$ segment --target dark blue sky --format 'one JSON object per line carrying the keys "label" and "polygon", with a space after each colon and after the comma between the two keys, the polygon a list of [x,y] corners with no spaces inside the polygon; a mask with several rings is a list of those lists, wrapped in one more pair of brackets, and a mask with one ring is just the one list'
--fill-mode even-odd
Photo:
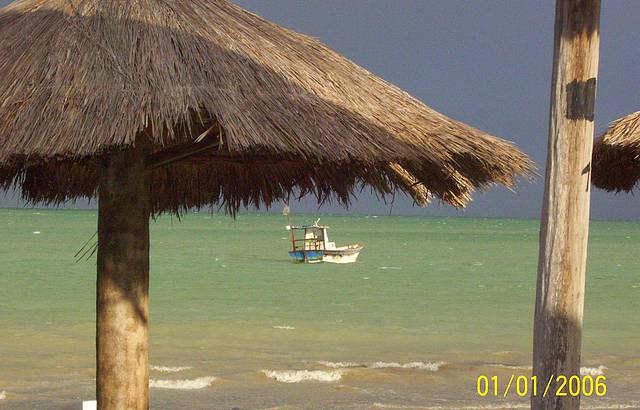
{"label": "dark blue sky", "polygon": [[[442,113],[514,142],[538,163],[543,175],[546,151],[555,5],[553,1],[509,1],[345,0],[236,0],[238,4],[271,21],[318,38],[329,46],[374,73],[395,84]],[[640,108],[640,31],[636,28],[640,15],[640,1],[607,1],[602,4],[601,31],[601,52],[596,113],[596,132],[601,133],[610,121]],[[500,187],[476,194],[471,205],[462,211],[434,204],[425,209],[412,207],[410,200],[396,199],[393,214],[539,217],[544,182],[542,176],[534,183],[521,182],[516,194]],[[592,199],[592,217],[600,219],[640,217],[639,200],[631,195],[613,195],[594,189]],[[349,210],[354,212],[387,213],[390,207],[364,192]],[[318,208],[310,199],[293,207],[298,210],[314,211]],[[16,199],[0,199],[0,205],[16,205]],[[321,210],[332,212],[341,210],[329,205]],[[0,6],[10,2],[0,0]]]}

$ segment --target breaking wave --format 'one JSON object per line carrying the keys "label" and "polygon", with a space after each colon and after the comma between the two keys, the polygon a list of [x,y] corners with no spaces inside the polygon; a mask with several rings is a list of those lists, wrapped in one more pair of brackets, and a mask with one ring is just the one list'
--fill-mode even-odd
{"label": "breaking wave", "polygon": [[207,387],[211,385],[216,379],[215,377],[209,376],[207,377],[202,377],[194,379],[174,380],[169,380],[151,379],[149,383],[149,387],[154,388],[170,389],[183,390],[191,390],[202,389]]}
{"label": "breaking wave", "polygon": [[179,372],[192,369],[192,367],[188,366],[178,366],[174,367],[166,366],[152,366],[154,365],[150,366],[150,370],[166,373],[172,373]]}
{"label": "breaking wave", "polygon": [[354,362],[338,362],[322,361],[318,361],[317,363],[326,367],[337,369],[352,368],[366,368],[367,366],[368,365],[360,363]]}
{"label": "breaking wave", "polygon": [[433,372],[437,372],[446,362],[411,362],[407,363],[385,362],[374,362],[370,367],[373,369],[411,369],[428,370]]}
{"label": "breaking wave", "polygon": [[275,328],[273,329],[290,330],[295,330],[295,327],[286,325],[275,325],[271,327]]}
{"label": "breaking wave", "polygon": [[412,369],[416,369],[432,371],[437,371],[446,363],[441,361],[437,362],[410,362],[406,363],[386,362],[379,362],[374,363],[369,366],[374,369],[393,368]]}
{"label": "breaking wave", "polygon": [[262,372],[268,377],[274,379],[279,382],[288,383],[298,383],[307,381],[330,382],[334,382],[339,381],[342,377],[344,371],[338,370],[329,371],[313,370],[284,370],[280,371],[274,370],[263,370]]}
{"label": "breaking wave", "polygon": [[360,368],[383,369],[390,368],[411,369],[415,369],[433,371],[437,371],[446,363],[441,361],[437,362],[429,362],[417,361],[404,363],[392,362],[384,362],[380,361],[369,364],[353,362],[341,362],[319,361],[317,363],[327,367],[339,369],[352,368]]}
{"label": "breaking wave", "polygon": [[608,369],[605,365],[601,365],[597,367],[581,367],[580,370],[580,374],[583,376],[599,376],[604,374],[604,370]]}

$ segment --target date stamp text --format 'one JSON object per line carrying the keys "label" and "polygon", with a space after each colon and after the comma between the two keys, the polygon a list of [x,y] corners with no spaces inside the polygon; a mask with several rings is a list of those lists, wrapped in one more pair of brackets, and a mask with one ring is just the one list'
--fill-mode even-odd
{"label": "date stamp text", "polygon": [[561,396],[570,396],[601,397],[605,396],[607,392],[606,377],[601,375],[595,377],[590,375],[581,376],[573,375],[568,377],[564,375],[551,376],[548,380],[539,380],[537,376],[530,376],[511,374],[508,380],[493,376],[481,375],[477,377],[477,394],[481,397],[507,397],[510,395],[515,395],[519,397],[536,396],[541,395],[546,398],[550,395]]}

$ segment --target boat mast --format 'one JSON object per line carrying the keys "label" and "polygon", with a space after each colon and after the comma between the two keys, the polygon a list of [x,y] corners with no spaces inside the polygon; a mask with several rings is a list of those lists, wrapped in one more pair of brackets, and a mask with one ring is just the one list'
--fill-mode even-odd
{"label": "boat mast", "polygon": [[287,217],[288,227],[291,234],[292,251],[296,251],[295,237],[291,221],[291,215],[290,208],[287,202],[285,202],[282,213]]}

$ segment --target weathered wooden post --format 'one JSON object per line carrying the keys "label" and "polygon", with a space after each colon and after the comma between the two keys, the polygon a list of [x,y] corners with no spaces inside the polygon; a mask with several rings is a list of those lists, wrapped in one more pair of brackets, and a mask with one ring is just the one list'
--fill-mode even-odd
{"label": "weathered wooden post", "polygon": [[545,188],[541,225],[534,332],[533,373],[537,378],[537,394],[532,395],[532,409],[579,409],[580,397],[556,396],[557,383],[553,382],[543,398],[548,379],[561,375],[579,375],[589,217],[591,156],[594,128],[593,124],[599,51],[599,28],[600,0],[557,0],[555,26],[554,55],[548,147]]}
{"label": "weathered wooden post", "polygon": [[97,375],[96,384],[98,409],[103,410],[123,409],[148,410],[148,313],[150,189],[148,172],[145,166],[144,147],[140,144],[133,148],[111,154],[108,159],[99,186],[99,200],[97,274],[96,345]]}

